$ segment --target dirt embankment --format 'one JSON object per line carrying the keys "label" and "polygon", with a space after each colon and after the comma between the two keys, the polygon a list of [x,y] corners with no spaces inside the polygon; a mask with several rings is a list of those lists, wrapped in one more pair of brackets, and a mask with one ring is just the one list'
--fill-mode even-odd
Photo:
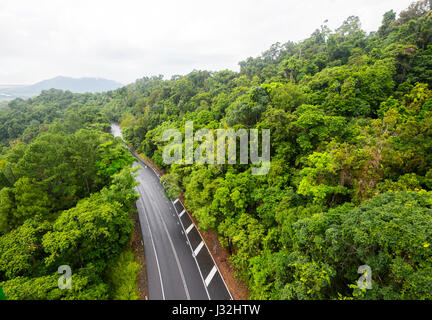
{"label": "dirt embankment", "polygon": [[[196,226],[210,251],[223,277],[234,300],[249,300],[250,295],[248,287],[246,283],[240,279],[235,276],[236,270],[233,265],[228,261],[231,256],[226,248],[222,247],[215,232],[211,229],[204,231],[199,229],[199,223],[197,219],[191,214],[192,220]],[[188,212],[190,212],[184,204],[184,199],[181,195],[180,200]]]}

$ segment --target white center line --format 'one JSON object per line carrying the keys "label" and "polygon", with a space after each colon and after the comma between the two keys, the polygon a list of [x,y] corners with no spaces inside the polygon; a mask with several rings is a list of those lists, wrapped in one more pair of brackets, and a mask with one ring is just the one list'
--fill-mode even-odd
{"label": "white center line", "polygon": [[138,200],[140,201],[143,208],[143,210],[150,236],[154,253],[156,260],[157,267],[159,276],[163,300],[165,300],[165,295],[164,290],[162,277],[159,263],[158,256],[156,250],[152,232],[150,228],[149,219],[148,221],[147,213],[145,209],[145,207],[142,201],[143,201],[141,195]]}
{"label": "white center line", "polygon": [[171,237],[169,233],[168,229],[164,220],[161,213],[161,210],[157,202],[153,201],[155,211],[154,211],[156,215],[162,223],[162,226],[166,234],[176,261],[176,262],[185,291],[187,299],[187,300],[191,300],[187,284],[185,278],[184,273],[182,268],[176,251]]}

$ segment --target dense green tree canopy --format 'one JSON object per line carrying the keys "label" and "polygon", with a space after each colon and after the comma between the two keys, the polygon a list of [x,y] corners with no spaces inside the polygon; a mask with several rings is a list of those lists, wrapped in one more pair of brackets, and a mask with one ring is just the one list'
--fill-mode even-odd
{"label": "dense green tree canopy", "polygon": [[[133,228],[133,222],[130,217],[137,196],[134,190],[135,182],[131,166],[134,160],[122,142],[106,132],[110,127],[109,119],[102,112],[104,98],[97,95],[75,95],[65,92],[50,90],[33,99],[12,101],[0,116],[8,120],[3,122],[0,140],[3,144],[0,160],[0,280],[8,299],[106,299],[117,296],[124,288],[119,284],[113,268],[129,268],[128,285],[132,284],[130,297],[138,298],[133,294],[137,269],[133,261],[123,259],[121,264],[114,263],[127,250]],[[60,276],[56,271],[59,265],[69,265],[72,270],[73,290],[59,290],[57,282]],[[22,128],[15,125],[21,122]]]}
{"label": "dense green tree canopy", "polygon": [[[184,194],[186,205],[198,220],[202,229],[212,228],[232,254],[231,260],[241,276],[250,284],[252,299],[429,299],[428,286],[431,258],[429,251],[429,213],[432,170],[431,155],[431,53],[432,19],[430,1],[422,1],[412,5],[398,16],[394,11],[387,12],[378,31],[368,34],[363,31],[359,17],[350,17],[334,32],[324,24],[309,38],[298,43],[277,43],[257,58],[249,58],[240,63],[240,73],[194,71],[188,75],[165,80],[158,78],[145,78],[116,92],[108,106],[124,130],[126,139],[138,150],[168,172],[163,181],[168,182],[167,192],[172,198]],[[184,121],[194,121],[194,129],[255,128],[271,130],[271,168],[267,176],[251,176],[250,165],[165,165],[161,157],[163,148],[162,133],[166,128],[177,128],[184,134]],[[373,290],[356,290],[357,270],[362,264],[372,267]]]}
{"label": "dense green tree canopy", "polygon": [[[249,285],[252,299],[431,299],[432,255],[431,211],[432,173],[432,2],[424,0],[415,3],[398,15],[393,11],[386,12],[380,29],[369,34],[363,31],[359,17],[350,16],[333,32],[324,23],[305,41],[274,44],[260,56],[241,61],[239,72],[225,71],[213,72],[196,70],[187,75],[164,80],[162,76],[146,77],[120,89],[102,94],[76,94],[55,90],[45,91],[36,98],[10,101],[0,112],[0,280],[5,291],[12,298],[92,299],[134,295],[125,288],[113,294],[114,283],[103,265],[122,266],[130,261],[124,250],[132,229],[128,216],[136,199],[133,176],[129,168],[133,160],[121,142],[107,133],[110,121],[120,122],[126,142],[167,172],[164,180],[169,197],[184,196],[186,206],[198,220],[200,228],[213,230],[232,255],[230,259],[239,274]],[[163,131],[174,128],[185,134],[185,121],[193,121],[195,133],[200,129],[216,130],[225,128],[271,130],[271,165],[267,176],[251,175],[251,165],[239,164],[164,164],[162,157],[164,146]],[[55,265],[67,262],[75,268],[79,292],[59,292],[54,282]],[[357,287],[358,267],[368,265],[372,270],[372,290],[361,290]],[[136,266],[130,264],[123,270],[135,270]]]}

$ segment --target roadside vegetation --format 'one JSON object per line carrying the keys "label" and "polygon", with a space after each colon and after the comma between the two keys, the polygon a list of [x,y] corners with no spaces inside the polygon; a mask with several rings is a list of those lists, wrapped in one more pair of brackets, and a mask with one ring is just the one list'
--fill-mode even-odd
{"label": "roadside vegetation", "polygon": [[[134,289],[137,267],[131,259],[129,244],[133,228],[132,214],[137,196],[134,190],[135,182],[131,168],[133,159],[120,140],[108,133],[110,126],[109,120],[101,112],[102,105],[95,96],[76,95],[51,89],[35,99],[12,101],[1,115],[0,141],[2,142],[0,160],[0,281],[8,299],[137,299]],[[60,265],[69,265],[72,270],[72,290],[60,290],[57,283],[60,276],[57,272]]]}
{"label": "roadside vegetation", "polygon": [[[139,151],[168,173],[164,178],[170,187],[167,193],[174,198],[183,193],[186,205],[198,220],[201,228],[215,230],[221,242],[232,252],[231,260],[238,271],[238,275],[249,284],[252,299],[430,299],[432,279],[432,192],[432,16],[430,0],[413,4],[398,15],[392,11],[385,13],[381,27],[369,35],[362,31],[359,17],[350,17],[334,32],[324,24],[307,39],[299,43],[277,43],[260,56],[240,62],[241,72],[223,71],[217,72],[195,71],[185,76],[164,80],[160,77],[145,78],[112,93],[105,111],[121,122],[125,138]],[[271,129],[271,169],[267,176],[252,176],[250,165],[165,165],[162,159],[162,149],[168,144],[162,140],[162,133],[170,127],[184,132],[185,121],[193,121],[195,131],[204,128],[214,131],[219,128]],[[358,267],[368,265],[372,270],[372,290],[361,290],[357,287]]]}
{"label": "roadside vegetation", "polygon": [[[240,71],[194,71],[185,76],[143,78],[128,86],[102,94],[75,94],[55,90],[45,91],[37,98],[11,101],[0,113],[0,281],[8,298],[81,299],[137,298],[131,283],[136,267],[127,250],[133,226],[130,217],[136,197],[130,166],[133,160],[121,142],[108,134],[110,121],[120,122],[126,141],[168,174],[163,178],[169,185],[168,194],[173,197],[184,196],[186,205],[204,229],[212,229],[229,251],[238,276],[248,283],[252,299],[432,299],[432,20],[431,1],[419,1],[398,15],[392,11],[386,13],[378,31],[366,35],[358,17],[350,17],[335,31],[323,25],[303,42],[276,43],[260,56],[240,62]],[[271,129],[271,167],[268,175],[252,176],[250,165],[166,165],[162,160],[163,132],[174,127],[184,133],[185,121],[194,121],[194,129]],[[56,268],[63,264],[71,264],[75,290],[58,290]],[[358,267],[369,265],[372,271],[372,290],[361,290],[357,287]]]}

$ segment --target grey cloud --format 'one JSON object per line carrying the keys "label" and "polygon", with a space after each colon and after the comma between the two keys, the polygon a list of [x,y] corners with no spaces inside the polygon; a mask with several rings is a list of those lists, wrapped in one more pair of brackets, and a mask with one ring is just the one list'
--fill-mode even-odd
{"label": "grey cloud", "polygon": [[385,12],[391,9],[399,11],[409,6],[411,0],[361,0],[357,1],[335,0],[311,0],[307,1],[279,0],[220,0],[216,1],[202,0],[169,0],[151,1],[125,0],[121,2],[110,0],[67,0],[63,1],[49,0],[2,0],[0,7],[0,83],[31,83],[50,77],[60,75],[79,77],[86,76],[95,76],[113,79],[125,83],[131,82],[138,78],[155,74],[164,74],[168,77],[174,74],[184,74],[196,69],[220,70],[228,68],[238,70],[237,62],[251,56],[257,56],[275,42],[298,41],[307,37],[328,18],[330,27],[335,28],[349,15],[360,15],[365,30],[372,31],[378,27]]}

